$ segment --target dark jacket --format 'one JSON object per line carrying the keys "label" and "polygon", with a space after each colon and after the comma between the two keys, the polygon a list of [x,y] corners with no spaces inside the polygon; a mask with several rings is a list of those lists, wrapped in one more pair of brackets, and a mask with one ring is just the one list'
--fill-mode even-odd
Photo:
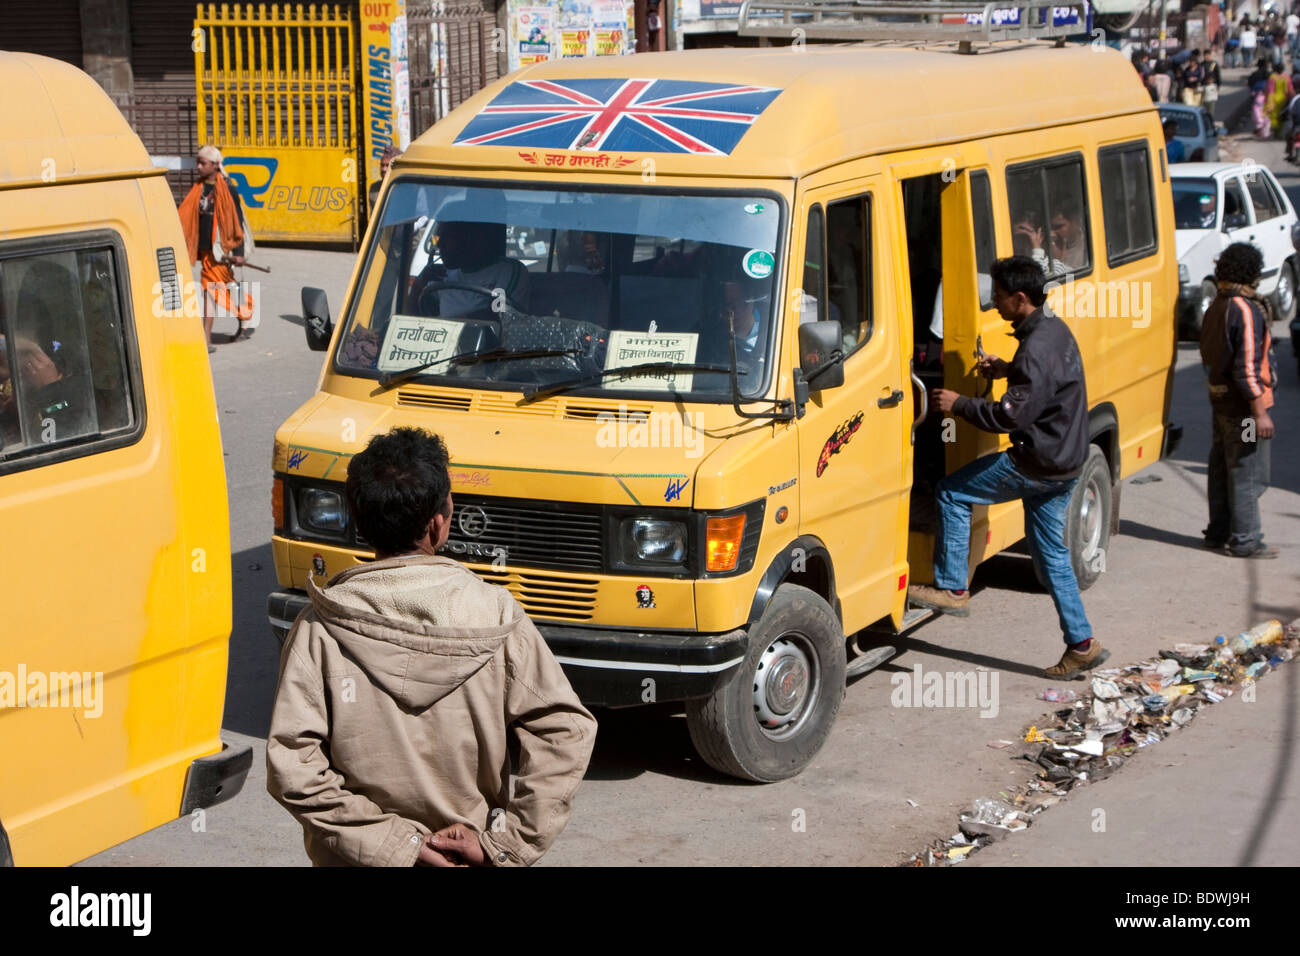
{"label": "dark jacket", "polygon": [[1201,356],[1207,375],[1211,404],[1217,414],[1246,418],[1251,413],[1250,401],[1263,397],[1266,410],[1273,404],[1273,388],[1277,380],[1276,364],[1273,358],[1268,308],[1250,289],[1225,283],[1220,285],[1219,293],[1204,315],[1200,341]]}
{"label": "dark jacket", "polygon": [[1025,473],[1041,478],[1065,480],[1079,476],[1089,451],[1087,396],[1082,359],[1072,331],[1062,320],[1039,309],[1023,320],[1013,333],[1020,343],[1008,369],[1008,387],[1000,402],[964,396],[956,402],[952,411],[985,432],[1010,433],[1013,446],[1009,453],[1016,466]]}

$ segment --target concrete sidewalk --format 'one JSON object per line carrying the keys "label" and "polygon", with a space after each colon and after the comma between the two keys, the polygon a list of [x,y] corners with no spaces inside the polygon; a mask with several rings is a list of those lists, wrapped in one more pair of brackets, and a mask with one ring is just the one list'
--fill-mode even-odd
{"label": "concrete sidewalk", "polygon": [[1243,700],[1240,692],[1220,704],[1205,708],[1189,726],[1138,753],[1116,775],[1074,791],[1060,804],[1040,814],[1029,829],[971,855],[969,866],[1293,866],[1300,862],[1300,829],[1294,825],[1300,810],[1300,775],[1295,770],[1300,658],[1263,677],[1256,687],[1254,702]]}

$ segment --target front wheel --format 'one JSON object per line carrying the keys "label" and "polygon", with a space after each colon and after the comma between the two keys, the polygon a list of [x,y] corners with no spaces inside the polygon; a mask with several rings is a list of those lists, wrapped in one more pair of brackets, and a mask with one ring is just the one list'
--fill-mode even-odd
{"label": "front wheel", "polygon": [[1101,449],[1093,444],[1068,506],[1066,536],[1072,563],[1080,591],[1085,590],[1097,581],[1106,568],[1106,557],[1112,526],[1112,487],[1110,467]]}
{"label": "front wheel", "polygon": [[829,736],[845,692],[846,653],[842,629],[829,604],[813,591],[798,585],[783,584],[777,589],[758,623],[749,632],[749,652],[730,681],[707,698],[687,701],[686,716],[691,739],[699,755],[714,769],[739,778],[759,782],[772,782],[796,776],[812,761]]}

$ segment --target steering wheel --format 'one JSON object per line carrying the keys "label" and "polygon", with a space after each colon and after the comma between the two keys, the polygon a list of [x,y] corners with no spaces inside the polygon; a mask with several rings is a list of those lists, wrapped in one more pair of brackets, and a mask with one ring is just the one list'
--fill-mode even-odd
{"label": "steering wheel", "polygon": [[[433,303],[427,298],[443,289],[456,289],[481,294],[487,301],[489,310],[494,302],[500,301],[504,307],[501,311],[507,312],[516,318],[526,318],[528,314],[516,303],[512,302],[503,290],[467,283],[451,281],[434,281],[427,284],[420,293],[416,306],[422,314],[430,310]],[[503,293],[498,297],[498,292]]]}

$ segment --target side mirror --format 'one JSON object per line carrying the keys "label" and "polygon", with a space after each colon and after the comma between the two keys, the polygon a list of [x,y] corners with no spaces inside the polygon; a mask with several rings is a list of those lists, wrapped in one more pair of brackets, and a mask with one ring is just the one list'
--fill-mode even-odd
{"label": "side mirror", "polygon": [[1245,213],[1234,213],[1225,215],[1222,228],[1224,232],[1245,227],[1248,223]]}
{"label": "side mirror", "polygon": [[828,320],[805,323],[799,326],[800,366],[810,391],[815,391],[842,386],[844,382],[843,366],[842,331],[838,322]]}
{"label": "side mirror", "polygon": [[1220,137],[1228,135],[1228,131],[1225,125],[1219,124],[1214,127],[1214,134],[1216,137]]}
{"label": "side mirror", "polygon": [[333,325],[330,317],[326,294],[322,289],[304,286],[301,291],[302,311],[307,344],[311,351],[325,351],[328,347],[333,331]]}

